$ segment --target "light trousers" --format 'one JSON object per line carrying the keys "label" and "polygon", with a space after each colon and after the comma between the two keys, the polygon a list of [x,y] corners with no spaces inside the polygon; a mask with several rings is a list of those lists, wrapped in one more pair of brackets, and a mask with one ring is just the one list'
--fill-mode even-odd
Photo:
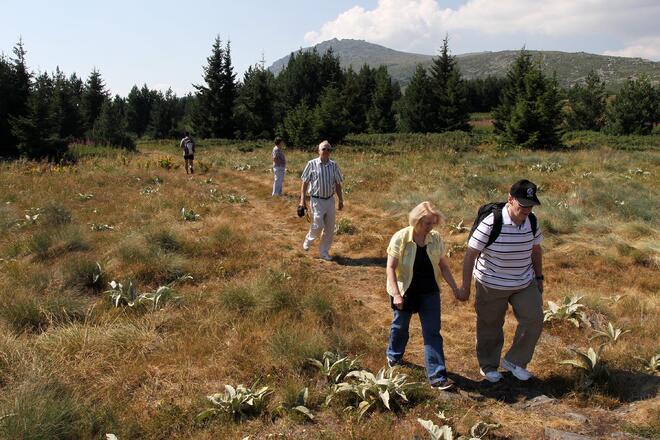
{"label": "light trousers", "polygon": [[278,196],[282,195],[283,191],[283,182],[285,174],[285,167],[273,167],[274,180],[272,194],[274,196]]}
{"label": "light trousers", "polygon": [[321,255],[328,254],[333,241],[336,215],[335,200],[334,196],[328,199],[311,198],[310,203],[312,214],[311,225],[308,233],[305,239],[306,245],[311,246],[314,241],[320,238],[319,249]]}
{"label": "light trousers", "polygon": [[476,280],[476,297],[475,306],[477,318],[476,341],[477,358],[481,369],[485,372],[497,370],[500,365],[500,359],[504,341],[503,327],[508,306],[510,303],[518,323],[512,344],[505,356],[506,360],[518,366],[525,368],[532,358],[536,344],[541,334],[543,327],[543,317],[542,296],[535,281],[523,289],[509,290],[503,290],[488,288]]}

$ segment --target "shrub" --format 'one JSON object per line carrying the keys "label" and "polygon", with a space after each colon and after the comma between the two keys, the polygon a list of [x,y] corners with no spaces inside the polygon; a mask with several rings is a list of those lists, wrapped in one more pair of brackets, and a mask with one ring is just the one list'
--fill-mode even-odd
{"label": "shrub", "polygon": [[235,388],[230,385],[225,385],[225,392],[207,396],[208,400],[215,406],[199,413],[195,418],[199,421],[204,421],[218,414],[225,414],[230,416],[236,420],[259,415],[265,407],[266,397],[273,392],[267,387],[256,388],[256,384],[251,389],[241,384]]}
{"label": "shrub", "polygon": [[310,358],[306,361],[312,366],[318,368],[321,373],[325,376],[328,382],[336,384],[343,380],[349,372],[360,370],[360,365],[357,358],[351,359],[348,357],[342,357],[338,354],[330,352],[325,352],[320,360]]}
{"label": "shrub", "polygon": [[651,134],[654,125],[660,118],[660,92],[654,87],[646,76],[642,76],[638,79],[628,79],[624,84],[615,99],[610,106],[607,113],[607,131],[613,134],[621,135],[626,134],[633,134],[646,135]]}
{"label": "shrub", "polygon": [[570,349],[578,356],[576,359],[564,360],[560,362],[560,364],[569,365],[579,370],[580,372],[580,388],[588,388],[595,384],[604,382],[609,376],[609,372],[607,368],[604,364],[601,356],[602,346],[596,351],[590,347],[585,353],[574,349]]}
{"label": "shrub", "polygon": [[109,283],[111,289],[106,291],[112,304],[116,307],[122,306],[136,309],[151,306],[151,310],[155,311],[162,307],[167,303],[179,299],[175,296],[172,288],[168,286],[160,286],[155,292],[140,293],[130,280],[126,288],[120,283],[113,281]]}
{"label": "shrub", "polygon": [[241,286],[234,286],[226,289],[219,298],[220,304],[224,307],[239,314],[239,316],[244,316],[245,313],[253,311],[257,303],[255,298],[251,291],[247,287]]}
{"label": "shrub", "polygon": [[549,308],[544,310],[544,322],[561,321],[568,321],[578,327],[582,324],[588,325],[589,323],[585,313],[581,309],[586,306],[578,302],[584,297],[580,296],[567,297],[564,298],[562,303],[558,304],[552,301],[548,301]]}
{"label": "shrub", "polygon": [[47,297],[40,301],[33,297],[25,298],[19,296],[4,301],[0,306],[0,315],[17,333],[30,332],[40,332],[44,330],[52,323],[56,323],[78,321],[84,319],[84,302],[76,298],[58,297]]}
{"label": "shrub", "polygon": [[335,227],[335,234],[340,235],[352,235],[358,230],[353,224],[351,220],[347,218],[341,218],[337,223]]}
{"label": "shrub", "polygon": [[302,149],[307,148],[318,143],[314,128],[315,122],[315,114],[304,101],[288,112],[283,122],[283,136],[289,146]]}
{"label": "shrub", "polygon": [[180,251],[183,247],[181,241],[177,235],[171,231],[167,230],[163,230],[152,234],[149,238],[149,241],[158,247],[159,249],[170,252]]}
{"label": "shrub", "polygon": [[421,383],[408,381],[407,375],[396,372],[396,368],[383,368],[375,375],[367,370],[353,371],[344,376],[351,382],[342,382],[333,386],[330,394],[326,400],[327,405],[336,394],[347,393],[354,398],[355,404],[354,409],[358,410],[358,419],[362,418],[368,411],[380,407],[390,410],[401,408],[404,402],[409,402],[407,395],[421,388]]}
{"label": "shrub", "polygon": [[99,262],[92,261],[85,258],[76,258],[68,263],[65,267],[65,284],[68,286],[78,290],[82,289],[94,291],[98,291],[102,289],[105,284],[105,274]]}
{"label": "shrub", "polygon": [[271,350],[275,356],[296,367],[303,365],[308,358],[321,358],[327,343],[325,335],[316,329],[307,327],[282,327],[274,331],[270,343]]}
{"label": "shrub", "polygon": [[29,251],[34,254],[37,258],[44,259],[48,257],[50,252],[51,247],[53,244],[53,236],[51,232],[42,231],[34,234],[29,241],[27,246]]}
{"label": "shrub", "polygon": [[43,210],[43,217],[47,225],[54,226],[59,226],[71,223],[72,217],[70,211],[66,208],[60,205],[51,204],[46,206]]}
{"label": "shrub", "polygon": [[10,439],[24,439],[39,440],[88,438],[92,435],[90,423],[85,420],[87,411],[81,407],[79,399],[75,398],[64,386],[54,382],[45,383],[31,381],[23,384],[11,395],[7,395],[0,408],[0,412],[3,416],[0,420],[0,437]]}

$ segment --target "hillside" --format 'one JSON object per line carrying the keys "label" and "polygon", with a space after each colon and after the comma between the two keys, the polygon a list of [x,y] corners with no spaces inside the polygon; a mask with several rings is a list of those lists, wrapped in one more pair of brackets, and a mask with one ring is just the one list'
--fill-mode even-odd
{"label": "hillside", "polygon": [[[549,74],[556,72],[560,85],[566,87],[584,79],[590,70],[594,70],[602,76],[610,89],[615,90],[629,77],[645,73],[656,83],[660,83],[660,63],[642,59],[598,55],[581,52],[573,53],[554,51],[528,51],[533,55],[540,58],[545,72]],[[365,41],[346,39],[341,40],[333,39],[314,46],[319,53],[325,53],[330,47],[338,55],[343,66],[358,69],[365,63],[371,66],[386,65],[392,77],[403,85],[407,85],[417,64],[429,65],[433,56],[398,51]],[[458,63],[463,75],[469,79],[484,77],[488,75],[503,76],[518,54],[517,50],[471,53],[457,55]],[[272,63],[270,70],[277,74],[281,71],[288,61],[288,55]],[[313,49],[309,47],[302,50],[306,51]]]}

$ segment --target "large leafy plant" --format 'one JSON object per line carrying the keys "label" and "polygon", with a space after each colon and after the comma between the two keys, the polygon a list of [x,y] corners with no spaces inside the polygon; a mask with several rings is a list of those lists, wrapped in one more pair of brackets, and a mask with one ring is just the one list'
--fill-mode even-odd
{"label": "large leafy plant", "polygon": [[586,307],[578,302],[584,297],[580,296],[574,296],[570,297],[566,296],[560,304],[558,304],[552,301],[548,301],[548,309],[544,309],[544,322],[563,321],[567,321],[579,328],[581,324],[588,325],[589,323],[583,308]]}
{"label": "large leafy plant", "polygon": [[328,381],[335,384],[340,382],[349,372],[359,370],[361,368],[357,358],[352,359],[348,357],[342,357],[338,354],[330,352],[325,352],[320,360],[316,359],[308,358],[307,362],[311,365],[319,369],[320,372],[326,377]]}
{"label": "large leafy plant", "polygon": [[246,417],[250,417],[260,415],[265,406],[267,396],[273,392],[267,387],[256,388],[256,384],[252,387],[247,387],[241,384],[236,387],[226,384],[224,393],[217,393],[206,396],[213,406],[203,411],[196,416],[197,421],[203,421],[220,414],[224,414],[229,415],[235,419],[240,419]]}
{"label": "large leafy plant", "polygon": [[348,381],[335,384],[326,400],[327,405],[337,394],[346,394],[355,399],[356,403],[354,407],[350,405],[347,409],[356,409],[358,413],[358,420],[371,410],[380,407],[391,411],[402,406],[404,402],[409,402],[408,394],[421,388],[422,383],[409,381],[407,375],[398,373],[395,367],[381,369],[376,375],[366,370],[352,371],[346,374],[345,379]]}

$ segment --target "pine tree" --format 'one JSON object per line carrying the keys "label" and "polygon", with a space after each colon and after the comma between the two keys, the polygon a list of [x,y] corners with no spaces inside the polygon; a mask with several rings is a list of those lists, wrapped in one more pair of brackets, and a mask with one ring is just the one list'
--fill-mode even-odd
{"label": "pine tree", "polygon": [[603,127],[605,119],[606,99],[605,84],[594,71],[590,71],[587,76],[584,85],[580,84],[574,85],[568,92],[568,97],[570,109],[567,114],[566,118],[569,129],[574,130],[591,130],[598,131]]}
{"label": "pine tree", "polygon": [[394,91],[391,79],[385,66],[380,66],[375,72],[375,85],[372,97],[372,102],[367,114],[368,129],[370,133],[389,133],[394,131],[395,127],[395,122],[393,109]]}
{"label": "pine tree", "polygon": [[123,100],[118,96],[113,100],[107,99],[103,104],[98,118],[97,118],[92,130],[92,138],[96,145],[105,145],[117,147],[122,147],[131,150],[135,150],[135,143],[128,133],[127,130],[126,118],[124,112],[124,105]]}
{"label": "pine tree", "polygon": [[288,112],[283,121],[282,126],[279,131],[281,132],[288,146],[295,148],[307,148],[315,144],[318,140],[315,133],[315,113],[304,101]]}
{"label": "pine tree", "polygon": [[532,63],[531,56],[523,49],[507,74],[508,83],[502,91],[501,104],[493,111],[495,131],[498,135],[500,145],[506,147],[520,146],[524,148],[539,149],[557,148],[561,143],[561,133],[560,126],[562,122],[561,103],[556,78],[548,79],[542,72],[539,65]]}
{"label": "pine tree", "polygon": [[184,108],[174,92],[169,88],[164,94],[161,92],[155,92],[155,98],[153,104],[153,108],[151,112],[151,119],[148,128],[148,132],[150,136],[156,139],[162,139],[175,137],[181,131],[178,125],[179,121],[183,118]]}
{"label": "pine tree", "polygon": [[404,95],[401,100],[399,105],[400,113],[400,131],[407,132],[426,133],[433,130],[435,122],[432,117],[434,106],[434,99],[431,93],[430,80],[423,65],[418,65],[413,75]]}
{"label": "pine tree", "polygon": [[21,39],[13,49],[15,58],[9,60],[0,53],[0,156],[10,157],[18,155],[17,145],[19,140],[13,135],[12,127],[10,122],[12,118],[19,118],[27,114],[29,104],[28,100],[30,91],[32,75],[29,73],[26,62],[26,53]]}
{"label": "pine tree", "polygon": [[234,123],[233,119],[234,103],[236,96],[235,76],[231,62],[230,47],[229,43],[223,48],[220,38],[216,37],[212,46],[211,54],[207,59],[208,64],[203,68],[205,85],[195,85],[197,100],[197,104],[193,118],[193,124],[198,135],[202,137],[233,137]]}
{"label": "pine tree", "polygon": [[618,135],[630,134],[647,135],[651,133],[654,125],[660,118],[660,91],[652,85],[647,76],[643,75],[637,79],[630,79],[626,81],[607,111],[607,132]]}
{"label": "pine tree", "polygon": [[469,113],[467,105],[466,90],[454,57],[449,56],[448,39],[446,35],[439,57],[433,58],[430,70],[430,82],[431,90],[434,100],[433,112],[431,116],[434,121],[433,131],[439,132],[457,130],[469,130]]}
{"label": "pine tree", "polygon": [[142,137],[146,132],[151,120],[152,112],[154,104],[157,98],[158,92],[150,90],[145,83],[139,90],[137,86],[133,86],[127,97],[127,129],[138,137]]}
{"label": "pine tree", "polygon": [[80,106],[80,96],[78,95],[79,79],[74,75],[67,79],[63,72],[56,68],[54,79],[54,87],[52,103],[57,131],[60,138],[72,140],[82,138],[84,132],[83,119]]}
{"label": "pine tree", "polygon": [[344,85],[342,91],[342,98],[347,114],[351,115],[348,121],[347,120],[349,133],[359,133],[365,131],[365,122],[366,120],[365,111],[360,98],[360,89],[358,81],[358,76],[353,69],[349,66],[344,75]]}
{"label": "pine tree", "polygon": [[233,117],[236,98],[237,94],[236,75],[233,70],[231,55],[230,42],[228,41],[224,50],[221,74],[220,109],[219,119],[221,124],[217,137],[229,138],[233,138],[235,126]]}
{"label": "pine tree", "polygon": [[275,86],[275,78],[272,72],[266,69],[262,63],[248,68],[244,75],[243,83],[237,100],[236,117],[242,136],[252,139],[269,139],[273,137],[276,123],[275,108],[277,97]]}
{"label": "pine tree", "polygon": [[332,144],[337,144],[344,140],[348,132],[348,126],[347,122],[348,118],[339,90],[333,85],[329,85],[324,90],[317,106],[314,112],[314,125],[313,136],[317,139],[326,139]]}
{"label": "pine tree", "polygon": [[106,89],[104,82],[99,71],[95,69],[93,69],[85,85],[83,96],[83,107],[85,122],[87,129],[92,129],[96,120],[100,115],[102,106],[109,98],[109,94]]}
{"label": "pine tree", "polygon": [[67,144],[59,135],[59,128],[57,124],[57,116],[54,110],[53,102],[54,92],[54,81],[46,72],[36,78],[28,100],[27,111],[25,115],[11,118],[12,133],[18,141],[17,147],[21,156],[32,158],[43,158],[47,157],[51,159],[59,158],[66,150]]}
{"label": "pine tree", "polygon": [[294,108],[304,101],[311,109],[316,106],[325,87],[332,85],[339,89],[343,86],[343,74],[338,59],[331,50],[320,56],[315,48],[310,51],[299,51],[290,55],[287,65],[280,73],[277,78],[278,89],[281,93],[281,98],[287,109]]}

